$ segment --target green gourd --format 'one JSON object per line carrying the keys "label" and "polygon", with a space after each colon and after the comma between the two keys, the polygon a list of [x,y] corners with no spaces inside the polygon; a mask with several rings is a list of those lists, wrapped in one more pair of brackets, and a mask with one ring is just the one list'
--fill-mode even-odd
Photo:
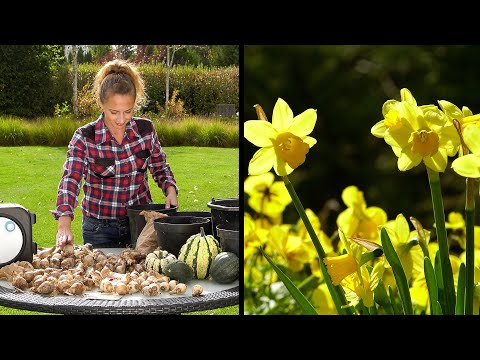
{"label": "green gourd", "polygon": [[172,254],[164,250],[160,250],[159,249],[150,253],[146,256],[145,265],[145,271],[156,271],[161,274],[163,270],[168,264],[177,260],[177,258]]}
{"label": "green gourd", "polygon": [[210,270],[210,275],[215,282],[222,284],[226,284],[231,283],[238,279],[239,275],[239,260],[238,256],[234,253],[230,252],[221,252],[216,256],[211,265]]}
{"label": "green gourd", "polygon": [[180,250],[178,260],[184,262],[192,268],[195,278],[200,279],[208,278],[210,266],[212,262],[221,250],[218,241],[211,235],[206,235],[202,226],[201,228],[201,232],[190,236]]}
{"label": "green gourd", "polygon": [[186,283],[194,278],[193,271],[190,266],[183,262],[178,260],[168,264],[163,270],[163,274],[182,283]]}

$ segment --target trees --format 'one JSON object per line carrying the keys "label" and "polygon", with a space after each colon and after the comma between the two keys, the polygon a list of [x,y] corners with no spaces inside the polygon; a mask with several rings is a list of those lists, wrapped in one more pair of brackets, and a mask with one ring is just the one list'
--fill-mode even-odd
{"label": "trees", "polygon": [[88,53],[89,50],[87,45],[65,45],[65,54],[67,61],[71,52],[72,55],[73,73],[72,89],[73,87],[73,97],[72,101],[73,105],[73,111],[76,117],[78,114],[78,100],[77,77],[77,66],[78,50],[81,49],[84,53]]}

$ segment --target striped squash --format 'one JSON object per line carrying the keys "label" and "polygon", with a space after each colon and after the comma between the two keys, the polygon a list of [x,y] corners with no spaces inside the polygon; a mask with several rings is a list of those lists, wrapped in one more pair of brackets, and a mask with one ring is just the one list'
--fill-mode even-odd
{"label": "striped squash", "polygon": [[208,277],[211,264],[221,249],[217,240],[211,235],[206,235],[202,226],[201,228],[201,232],[190,236],[180,250],[178,260],[186,263],[192,268],[195,278],[200,279],[204,279]]}
{"label": "striped squash", "polygon": [[173,262],[177,260],[175,255],[171,254],[164,250],[158,249],[150,253],[146,256],[145,265],[145,271],[156,271],[161,274],[165,268],[168,264]]}

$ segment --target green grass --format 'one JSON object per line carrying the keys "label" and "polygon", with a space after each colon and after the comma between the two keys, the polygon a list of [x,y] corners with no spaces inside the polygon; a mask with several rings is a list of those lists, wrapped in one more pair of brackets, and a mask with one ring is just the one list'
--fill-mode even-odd
{"label": "green grass", "polygon": [[[207,117],[190,116],[180,119],[163,119],[153,118],[154,123],[162,146],[200,146],[234,148],[239,148],[239,119],[227,119]],[[75,130],[79,127],[96,119],[95,117],[82,120],[76,120],[71,116],[65,116],[49,118],[41,118],[30,120],[7,116],[0,116],[0,146],[67,146]]]}
{"label": "green grass", "polygon": [[[16,147],[0,147],[0,167],[1,171],[0,184],[0,203],[16,203],[21,205],[36,214],[36,222],[33,226],[32,231],[33,240],[38,246],[49,247],[54,246],[57,229],[57,223],[49,211],[55,209],[56,196],[58,184],[63,172],[63,166],[66,156],[66,147],[20,146]],[[213,198],[220,198],[237,197],[239,193],[239,150],[234,148],[227,148],[193,147],[164,147],[167,157],[167,161],[170,165],[179,187],[179,211],[211,211],[207,204]],[[75,210],[75,218],[71,225],[76,244],[82,244],[81,223],[81,210],[79,205]],[[148,172],[152,198],[155,203],[164,203],[164,196]],[[239,314],[238,306],[199,312],[207,314],[215,313],[220,314]],[[32,314],[33,312],[12,309],[0,307],[0,314]],[[83,190],[80,190],[79,203],[83,197]]]}

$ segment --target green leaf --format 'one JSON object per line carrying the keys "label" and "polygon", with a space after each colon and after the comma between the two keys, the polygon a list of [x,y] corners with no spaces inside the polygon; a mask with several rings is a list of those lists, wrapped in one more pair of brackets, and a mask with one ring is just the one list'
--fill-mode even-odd
{"label": "green leaf", "polygon": [[442,268],[440,264],[440,254],[438,250],[435,255],[434,264],[435,264],[434,271],[435,269],[436,282],[438,290],[438,300],[443,310],[445,307],[445,295],[442,278]]}
{"label": "green leaf", "polygon": [[394,314],[394,310],[389,297],[387,293],[384,285],[382,280],[381,279],[377,287],[375,288],[374,293],[374,298],[375,302],[381,306],[385,311],[388,314],[392,315]]}
{"label": "green leaf", "polygon": [[397,302],[396,292],[393,288],[389,286],[389,295],[392,307],[393,310],[395,315],[398,315],[403,314],[402,308],[401,307]]}
{"label": "green leaf", "polygon": [[464,315],[465,313],[465,305],[466,283],[466,267],[464,263],[461,263],[458,276],[457,289],[457,297],[455,313],[457,315]]}
{"label": "green leaf", "polygon": [[386,258],[391,266],[393,271],[400,297],[402,301],[402,305],[404,314],[409,315],[413,315],[413,309],[407,279],[399,258],[392,244],[385,227],[381,227],[381,240],[383,248]]}
{"label": "green leaf", "polygon": [[[439,304],[438,299],[438,293],[437,280],[435,274],[435,272],[430,259],[428,257],[424,257],[424,269],[425,277],[429,293],[430,301],[430,312],[434,315],[438,315],[438,308],[437,304]],[[440,314],[441,312],[441,306],[440,308]]]}
{"label": "green leaf", "polygon": [[304,314],[309,315],[317,315],[317,311],[313,306],[303,294],[287,276],[282,271],[263,250],[261,247],[260,250],[264,256],[270,264],[279,277],[302,310]]}

